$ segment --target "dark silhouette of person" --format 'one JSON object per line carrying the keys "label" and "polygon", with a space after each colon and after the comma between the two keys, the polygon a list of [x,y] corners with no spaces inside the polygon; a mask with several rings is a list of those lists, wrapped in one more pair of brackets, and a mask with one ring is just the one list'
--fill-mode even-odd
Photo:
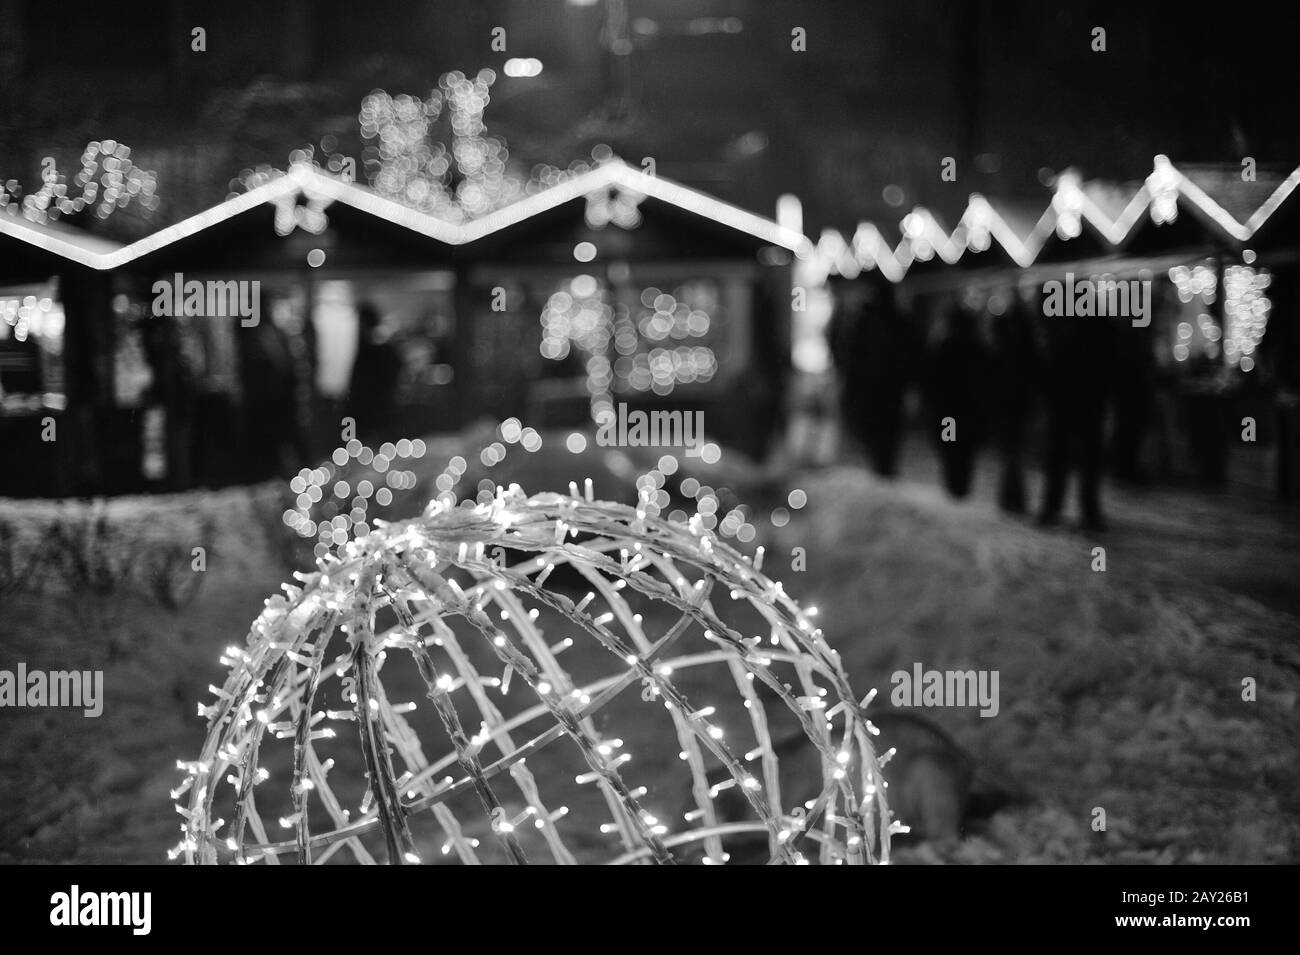
{"label": "dark silhouette of person", "polygon": [[757,460],[762,461],[781,441],[787,425],[786,407],[789,382],[792,372],[789,342],[780,322],[773,296],[766,283],[758,283],[754,291],[751,342],[755,375],[744,376],[741,383],[753,430],[747,448]]}
{"label": "dark silhouette of person", "polygon": [[242,407],[242,478],[247,481],[263,480],[284,473],[289,466],[284,457],[285,446],[296,450],[297,411],[298,403],[296,370],[287,338],[267,313],[255,326],[236,330],[240,353],[243,402]]}
{"label": "dark silhouette of person", "polygon": [[854,284],[838,276],[832,276],[829,283],[833,298],[832,311],[827,329],[827,339],[831,360],[836,372],[838,390],[837,394],[842,426],[845,432],[861,443],[860,413],[863,403],[861,374],[854,374],[860,370],[862,337],[860,331],[864,305],[861,299],[861,285]]}
{"label": "dark silhouette of person", "polygon": [[1035,333],[1035,315],[1032,306],[1014,291],[1011,303],[1003,314],[993,316],[992,330],[993,348],[991,362],[990,393],[992,405],[992,429],[1001,460],[1001,472],[998,495],[999,507],[1008,513],[1023,514],[1027,509],[1024,475],[1024,449],[1031,424],[1040,385],[1040,359]]}
{"label": "dark silhouette of person", "polygon": [[379,312],[372,304],[364,303],[358,307],[359,341],[350,381],[348,411],[355,418],[358,435],[366,439],[387,439],[395,424],[396,392],[402,360],[396,344],[382,332]]}
{"label": "dark silhouette of person", "polygon": [[208,439],[195,428],[198,388],[196,370],[191,363],[194,354],[183,347],[182,339],[186,332],[176,318],[165,321],[145,322],[141,328],[141,337],[147,361],[153,372],[153,380],[145,396],[145,405],[161,405],[165,410],[164,429],[165,481],[167,486],[182,488],[191,486],[198,457],[195,451],[197,442]]}
{"label": "dark silhouette of person", "polygon": [[987,397],[988,351],[978,332],[974,314],[956,303],[946,312],[938,343],[932,349],[928,362],[926,391],[930,412],[929,428],[938,449],[945,487],[954,498],[964,498],[971,489],[977,452],[987,436]]}
{"label": "dark silhouette of person", "polygon": [[857,307],[851,299],[836,309],[830,331],[830,347],[840,380],[840,404],[844,429],[862,448],[876,473],[885,477],[896,476],[903,431],[903,403],[909,378],[910,358],[906,329],[896,307],[892,286],[883,281],[859,287],[865,298]]}
{"label": "dark silhouette of person", "polygon": [[1231,396],[1225,392],[1224,383],[1220,377],[1221,363],[1202,354],[1187,362],[1188,368],[1183,384],[1183,404],[1190,427],[1190,445],[1203,481],[1212,486],[1223,486],[1227,480],[1229,437],[1233,432],[1231,421]]}
{"label": "dark silhouette of person", "polygon": [[1158,374],[1153,345],[1156,325],[1152,325],[1123,329],[1117,343],[1116,368],[1114,379],[1114,429],[1111,440],[1110,459],[1112,475],[1118,480],[1144,485],[1149,477],[1142,464],[1143,451],[1155,412]]}
{"label": "dark silhouette of person", "polygon": [[1114,320],[1098,317],[1044,318],[1044,391],[1047,413],[1045,449],[1045,489],[1038,522],[1049,526],[1059,522],[1071,471],[1077,472],[1081,524],[1087,530],[1102,530],[1105,526],[1100,503],[1100,489],[1103,466],[1103,432],[1113,381],[1117,324]]}

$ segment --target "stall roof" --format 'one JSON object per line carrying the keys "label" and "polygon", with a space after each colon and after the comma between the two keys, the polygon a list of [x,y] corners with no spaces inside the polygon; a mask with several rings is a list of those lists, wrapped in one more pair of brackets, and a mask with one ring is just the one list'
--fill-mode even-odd
{"label": "stall roof", "polygon": [[813,249],[806,237],[773,221],[677,183],[642,172],[615,158],[561,183],[466,223],[452,223],[385,198],[365,186],[333,176],[307,164],[296,164],[284,175],[130,244],[121,245],[63,226],[37,226],[0,214],[0,232],[98,270],[112,270],[262,205],[295,199],[299,194],[347,205],[449,245],[460,246],[477,241],[562,205],[612,185],[664,203],[803,256]]}
{"label": "stall roof", "polygon": [[79,264],[97,268],[97,261],[105,256],[114,254],[125,247],[120,243],[57,221],[40,223],[28,220],[11,207],[9,212],[0,212],[0,236],[6,236]]}

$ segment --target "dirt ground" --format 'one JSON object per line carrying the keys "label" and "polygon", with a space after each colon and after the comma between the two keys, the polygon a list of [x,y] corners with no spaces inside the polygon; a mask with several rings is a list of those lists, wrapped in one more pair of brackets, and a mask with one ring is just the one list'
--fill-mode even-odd
{"label": "dirt ground", "polygon": [[[1111,531],[1098,541],[1068,530],[1044,531],[1002,517],[981,500],[955,504],[924,482],[882,483],[849,466],[783,478],[808,493],[809,504],[778,530],[765,519],[773,497],[757,488],[756,521],[771,571],[797,600],[818,606],[828,639],[839,649],[858,693],[876,687],[887,701],[890,673],[920,662],[927,668],[998,669],[1001,711],[991,720],[954,708],[926,712],[976,757],[979,775],[1023,796],[954,842],[901,847],[898,862],[1300,862],[1300,619],[1293,615],[1300,560],[1300,531],[1290,514],[1175,493],[1114,499]],[[274,535],[236,493],[208,500],[223,510],[223,528],[196,599],[178,612],[142,593],[61,588],[55,580],[41,594],[11,593],[0,598],[0,667],[104,669],[106,702],[100,719],[58,709],[0,711],[0,862],[161,862],[180,829],[168,792],[180,780],[175,760],[197,756],[205,729],[194,708],[225,675],[217,660],[223,646],[242,641],[248,625],[288,573]],[[527,490],[544,490],[566,463],[538,455]],[[806,549],[807,570],[781,573],[795,547]],[[1096,545],[1107,547],[1107,571],[1092,570]],[[1245,677],[1258,685],[1254,703],[1241,699]],[[1099,806],[1107,813],[1104,833],[1090,827]],[[663,757],[676,758],[677,740],[667,738]]]}

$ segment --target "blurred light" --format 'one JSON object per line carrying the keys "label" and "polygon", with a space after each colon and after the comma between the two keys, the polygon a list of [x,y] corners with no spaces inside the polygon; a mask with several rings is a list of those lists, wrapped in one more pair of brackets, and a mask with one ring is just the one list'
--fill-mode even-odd
{"label": "blurred light", "polygon": [[1175,222],[1178,213],[1177,202],[1179,189],[1178,176],[1167,156],[1157,155],[1154,160],[1154,169],[1146,181],[1147,188],[1151,196],[1150,214],[1154,223],[1158,225]]}
{"label": "blurred light", "polygon": [[798,197],[792,194],[783,194],[778,197],[776,210],[778,224],[793,231],[802,233],[804,228],[802,205]]}
{"label": "blurred light", "polygon": [[542,71],[543,67],[541,61],[535,58],[510,58],[504,64],[503,71],[507,77],[517,78],[538,76]]}
{"label": "blurred light", "polygon": [[1255,362],[1251,357],[1264,337],[1272,304],[1265,291],[1271,285],[1271,275],[1266,271],[1243,265],[1227,267],[1224,271],[1224,315],[1223,346],[1226,360],[1231,365],[1235,360],[1244,372],[1253,369]]}

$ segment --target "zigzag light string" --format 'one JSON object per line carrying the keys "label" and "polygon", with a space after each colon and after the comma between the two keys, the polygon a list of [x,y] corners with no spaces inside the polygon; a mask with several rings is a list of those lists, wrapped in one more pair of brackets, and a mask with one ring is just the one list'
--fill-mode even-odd
{"label": "zigzag light string", "polygon": [[892,249],[874,223],[862,222],[848,242],[836,229],[825,229],[813,253],[828,273],[852,279],[862,272],[878,268],[890,282],[901,282],[912,265],[937,256],[948,264],[955,264],[968,252],[986,251],[991,237],[1016,264],[1024,269],[1034,265],[1053,233],[1065,242],[1079,236],[1084,221],[1112,248],[1120,250],[1141,222],[1145,211],[1158,226],[1176,220],[1179,200],[1187,202],[1230,241],[1248,242],[1300,185],[1300,167],[1292,171],[1267,197],[1244,223],[1239,222],[1165,156],[1157,155],[1153,161],[1153,171],[1113,221],[1083,189],[1076,173],[1064,173],[1059,178],[1051,201],[1027,235],[1020,235],[984,197],[973,193],[952,234],[947,234],[929,211],[919,206],[903,218],[900,243]]}

